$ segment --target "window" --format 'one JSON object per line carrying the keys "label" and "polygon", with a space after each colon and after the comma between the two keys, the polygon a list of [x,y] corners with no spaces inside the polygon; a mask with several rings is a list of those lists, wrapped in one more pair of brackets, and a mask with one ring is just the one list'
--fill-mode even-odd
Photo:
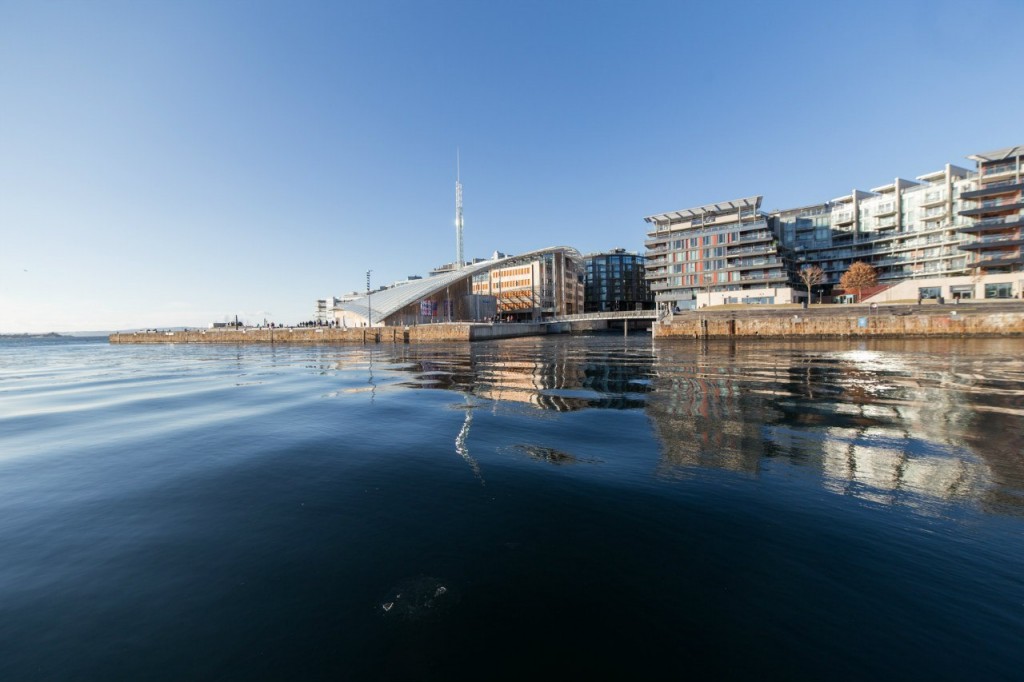
{"label": "window", "polygon": [[919,287],[918,297],[923,300],[930,299],[938,299],[941,294],[941,287]]}
{"label": "window", "polygon": [[994,284],[985,284],[985,299],[1000,298],[1012,298],[1012,283],[996,283]]}

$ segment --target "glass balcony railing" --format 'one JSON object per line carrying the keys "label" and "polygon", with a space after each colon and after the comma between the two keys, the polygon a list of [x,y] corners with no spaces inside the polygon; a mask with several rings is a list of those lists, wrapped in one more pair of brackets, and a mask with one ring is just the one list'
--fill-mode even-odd
{"label": "glass balcony railing", "polygon": [[961,200],[973,200],[983,197],[1009,193],[1019,189],[1024,189],[1024,182],[1021,182],[1019,178],[1014,177],[1008,179],[986,184],[985,186],[974,190],[965,191],[961,193]]}
{"label": "glass balcony railing", "polygon": [[780,271],[765,273],[754,273],[741,276],[740,281],[760,281],[781,279],[785,279],[785,274]]}
{"label": "glass balcony railing", "polygon": [[727,268],[754,267],[772,265],[779,265],[783,263],[782,259],[776,258],[762,258],[758,259],[738,259],[727,263]]}
{"label": "glass balcony railing", "polygon": [[1008,172],[1012,172],[1016,170],[1016,164],[1012,162],[1010,163],[1005,163],[987,166],[983,166],[981,170],[982,176],[988,176],[1000,174]]}
{"label": "glass balcony railing", "polygon": [[762,241],[774,238],[773,232],[764,232],[748,233],[740,235],[739,242],[757,241]]}
{"label": "glass balcony railing", "polygon": [[762,246],[751,246],[732,248],[734,247],[728,247],[726,254],[727,257],[744,254],[748,254],[763,253],[771,251],[775,248],[770,245],[764,245]]}
{"label": "glass balcony railing", "polygon": [[995,208],[1018,203],[1018,199],[997,199],[995,200],[983,201],[977,204],[977,208]]}
{"label": "glass balcony railing", "polygon": [[1016,215],[1006,216],[1002,216],[994,218],[989,218],[977,221],[972,226],[983,227],[995,226],[1008,223],[1014,223],[1021,220],[1022,215],[1018,214]]}
{"label": "glass balcony railing", "polygon": [[1001,251],[988,257],[978,259],[974,261],[974,265],[981,267],[997,263],[1010,262],[1022,259],[1020,250],[1014,250],[1012,251]]}
{"label": "glass balcony railing", "polygon": [[987,184],[985,186],[983,189],[990,190],[995,189],[999,189],[1005,187],[1011,187],[1015,185],[1020,184],[1014,179],[1010,179]]}
{"label": "glass balcony railing", "polygon": [[1010,235],[1003,235],[985,236],[971,242],[968,246],[972,246],[976,244],[996,244],[1006,242],[1020,241],[1022,239],[1022,235],[1018,232]]}

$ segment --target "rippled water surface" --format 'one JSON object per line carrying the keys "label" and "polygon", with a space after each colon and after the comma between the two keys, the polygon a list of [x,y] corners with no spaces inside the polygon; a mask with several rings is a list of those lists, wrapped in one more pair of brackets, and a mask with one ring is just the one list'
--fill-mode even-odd
{"label": "rippled water surface", "polygon": [[1024,665],[1024,348],[1022,339],[793,343],[657,343],[637,335],[525,339],[467,345],[349,347],[111,346],[100,340],[0,340],[0,680],[504,679],[1019,679]]}

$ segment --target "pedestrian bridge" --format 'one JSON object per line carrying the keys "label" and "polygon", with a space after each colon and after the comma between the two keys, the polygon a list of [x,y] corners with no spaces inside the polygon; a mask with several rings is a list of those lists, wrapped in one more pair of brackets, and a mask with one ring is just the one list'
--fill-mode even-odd
{"label": "pedestrian bridge", "polygon": [[658,310],[646,310],[616,311],[588,313],[561,316],[550,318],[546,318],[540,322],[546,324],[552,324],[570,322],[603,321],[632,320],[649,320],[653,321],[658,319]]}

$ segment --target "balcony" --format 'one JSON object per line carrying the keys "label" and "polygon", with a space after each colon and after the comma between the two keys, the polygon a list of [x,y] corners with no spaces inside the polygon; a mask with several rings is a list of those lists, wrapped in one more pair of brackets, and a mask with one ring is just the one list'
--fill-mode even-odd
{"label": "balcony", "polygon": [[726,257],[733,257],[739,255],[774,253],[776,247],[769,245],[763,245],[759,246],[750,246],[734,248],[727,248]]}
{"label": "balcony", "polygon": [[999,254],[984,258],[980,258],[972,262],[972,266],[982,268],[1000,267],[1003,266],[1017,264],[1024,262],[1020,250],[1015,251],[997,252]]}
{"label": "balcony", "polygon": [[976,208],[963,210],[958,213],[963,216],[976,216],[1007,211],[1018,210],[1024,207],[1024,202],[1019,197],[1014,200],[1008,201],[998,200],[983,202]]}
{"label": "balcony", "polygon": [[1017,169],[1016,162],[1005,162],[981,167],[981,173],[982,177],[987,178],[994,176],[1003,175],[1009,173],[1015,173]]}
{"label": "balcony", "polygon": [[1018,182],[1014,179],[991,184],[983,188],[961,193],[961,198],[966,200],[975,199],[991,196],[996,196],[1024,189],[1024,182]]}
{"label": "balcony", "polygon": [[963,250],[984,250],[994,248],[1016,246],[1024,243],[1024,237],[1019,231],[1014,233],[1006,235],[995,235],[982,237],[975,241],[965,244],[960,245],[959,248]]}
{"label": "balcony", "polygon": [[741,276],[740,282],[757,281],[759,282],[764,281],[785,281],[788,279],[785,273],[772,273],[762,274],[749,274]]}
{"label": "balcony", "polygon": [[745,260],[741,259],[731,262],[727,262],[727,269],[760,268],[772,265],[782,265],[783,261],[779,258],[756,258]]}
{"label": "balcony", "polygon": [[1009,229],[1024,225],[1024,216],[1017,214],[1015,215],[1003,216],[981,220],[968,225],[960,226],[959,231],[963,233],[971,233],[990,232]]}
{"label": "balcony", "polygon": [[936,206],[945,203],[946,199],[945,192],[927,192],[919,205],[922,207]]}

